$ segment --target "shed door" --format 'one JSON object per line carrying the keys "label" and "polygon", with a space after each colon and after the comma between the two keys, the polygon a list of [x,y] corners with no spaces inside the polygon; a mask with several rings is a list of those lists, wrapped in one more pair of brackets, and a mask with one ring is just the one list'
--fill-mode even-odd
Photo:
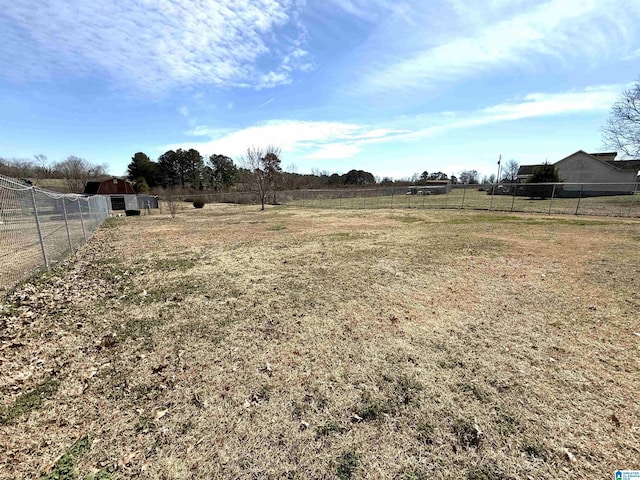
{"label": "shed door", "polygon": [[125,200],[124,196],[111,196],[111,204],[112,210],[125,210]]}

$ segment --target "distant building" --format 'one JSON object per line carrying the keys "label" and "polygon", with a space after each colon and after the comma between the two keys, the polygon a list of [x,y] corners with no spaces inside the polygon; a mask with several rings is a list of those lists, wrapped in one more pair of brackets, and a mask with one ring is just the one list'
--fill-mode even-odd
{"label": "distant building", "polygon": [[87,182],[83,193],[87,195],[102,195],[109,198],[109,206],[112,211],[125,210],[138,210],[146,208],[158,208],[158,204],[157,197],[146,195],[137,195],[131,183],[124,179],[113,177],[92,180]]}
{"label": "distant building", "polygon": [[409,186],[408,194],[417,195],[415,194],[422,195],[445,194],[451,192],[451,184],[449,180],[429,180],[420,185],[413,185]]}
{"label": "distant building", "polygon": [[[605,195],[628,194],[633,193],[636,187],[637,178],[640,167],[640,160],[614,160],[618,152],[588,153],[580,150],[552,164],[556,167],[563,184],[563,192],[568,193],[582,191],[583,195]],[[526,182],[531,175],[534,169],[541,165],[521,165],[516,176],[518,184]]]}

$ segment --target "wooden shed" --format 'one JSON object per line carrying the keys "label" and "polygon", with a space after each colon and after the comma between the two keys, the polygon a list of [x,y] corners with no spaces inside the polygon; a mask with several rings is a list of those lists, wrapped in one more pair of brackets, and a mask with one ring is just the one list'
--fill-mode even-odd
{"label": "wooden shed", "polygon": [[123,210],[135,210],[139,209],[137,196],[132,184],[124,179],[113,177],[92,180],[87,182],[83,193],[87,195],[101,195],[109,197],[109,206],[112,211]]}

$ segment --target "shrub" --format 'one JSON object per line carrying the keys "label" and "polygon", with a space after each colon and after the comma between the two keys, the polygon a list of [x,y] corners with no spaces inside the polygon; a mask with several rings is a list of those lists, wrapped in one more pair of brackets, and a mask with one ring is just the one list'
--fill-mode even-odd
{"label": "shrub", "polygon": [[193,206],[196,208],[203,208],[205,204],[205,203],[204,199],[200,198],[195,198],[197,199],[193,200]]}
{"label": "shrub", "polygon": [[[532,198],[540,198],[545,199],[551,197],[554,191],[554,185],[542,185],[545,183],[557,183],[562,181],[559,176],[557,168],[556,166],[546,163],[545,164],[535,167],[527,181],[526,190],[526,195]],[[555,189],[557,194],[557,189]]]}
{"label": "shrub", "polygon": [[172,218],[175,218],[178,212],[180,207],[178,201],[178,199],[174,197],[170,197],[167,201],[167,205]]}

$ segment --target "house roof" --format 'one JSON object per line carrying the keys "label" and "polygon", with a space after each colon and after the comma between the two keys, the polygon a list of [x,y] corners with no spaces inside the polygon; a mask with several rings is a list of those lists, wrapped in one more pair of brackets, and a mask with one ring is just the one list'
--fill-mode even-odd
{"label": "house roof", "polygon": [[612,160],[606,160],[605,162],[618,168],[625,171],[633,171],[637,172],[640,171],[640,158],[635,160],[620,160],[616,161]]}
{"label": "house roof", "polygon": [[600,160],[607,162],[612,161],[614,161],[616,156],[617,156],[617,152],[603,152],[601,153],[592,153],[588,154]]}
{"label": "house roof", "polygon": [[602,153],[590,154],[582,150],[578,150],[578,151],[558,161],[553,165],[557,165],[562,162],[576,155],[581,153],[588,156],[601,163],[615,169],[624,170],[618,166],[619,162],[613,160],[617,154],[617,152],[608,152]]}
{"label": "house roof", "polygon": [[518,170],[517,175],[518,176],[525,176],[530,175],[534,172],[533,171],[534,168],[543,166],[543,164],[538,164],[534,165],[521,165]]}
{"label": "house roof", "polygon": [[[633,171],[637,172],[640,171],[640,159],[632,160],[615,160],[617,152],[588,153],[582,150],[578,150],[578,151],[560,160],[553,165],[555,165],[577,154],[582,153],[591,157],[594,159],[614,168],[623,171]],[[542,165],[520,165],[517,175],[519,177],[525,177],[532,174],[534,168]]]}

